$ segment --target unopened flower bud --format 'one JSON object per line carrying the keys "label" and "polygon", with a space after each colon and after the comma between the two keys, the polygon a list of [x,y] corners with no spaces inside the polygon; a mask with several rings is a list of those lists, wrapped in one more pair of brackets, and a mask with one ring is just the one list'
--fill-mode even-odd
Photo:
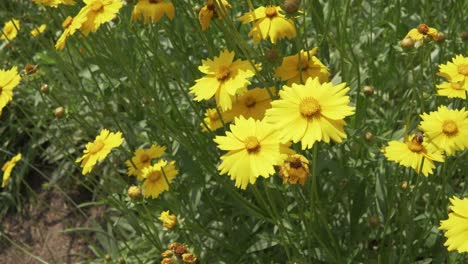
{"label": "unopened flower bud", "polygon": [[373,86],[364,86],[362,92],[363,90],[363,93],[367,96],[372,96],[374,94],[375,90]]}
{"label": "unopened flower bud", "polygon": [[49,88],[48,84],[44,84],[40,87],[40,91],[43,93],[47,93],[49,92]]}
{"label": "unopened flower bud", "polygon": [[266,61],[271,62],[269,63],[274,63],[278,58],[278,54],[279,54],[278,50],[274,49],[271,49],[266,51],[264,56],[265,56]]}
{"label": "unopened flower bud", "polygon": [[31,75],[37,72],[38,65],[28,64],[30,63],[26,64],[24,70],[23,70],[26,75]]}
{"label": "unopened flower bud", "polygon": [[201,6],[200,5],[196,5],[193,7],[193,11],[198,14],[200,11],[201,10]]}
{"label": "unopened flower bud", "polygon": [[411,38],[406,38],[401,41],[400,42],[400,46],[405,49],[409,49],[414,47],[415,43],[414,42]]}
{"label": "unopened flower bud", "polygon": [[61,106],[59,107],[58,107],[54,110],[54,114],[57,119],[58,119],[62,118],[65,113],[65,108]]}
{"label": "unopened flower bud", "polygon": [[367,131],[364,136],[365,140],[368,141],[372,141],[374,137],[373,133],[369,131]]}
{"label": "unopened flower bud", "polygon": [[468,31],[464,31],[460,33],[460,36],[463,41],[468,41]]}
{"label": "unopened flower bud", "polygon": [[446,39],[446,37],[444,33],[442,32],[438,32],[437,34],[437,38],[436,42],[439,43],[444,43]]}
{"label": "unopened flower bud", "polygon": [[368,221],[369,225],[374,228],[378,227],[380,224],[380,220],[378,216],[372,215],[374,216],[369,216]]}
{"label": "unopened flower bud", "polygon": [[286,12],[290,14],[292,14],[296,13],[299,9],[299,8],[301,1],[299,0],[285,0],[282,6],[282,9]]}
{"label": "unopened flower bud", "polygon": [[142,192],[140,187],[133,185],[131,186],[130,186],[127,192],[129,197],[133,200],[140,200],[142,197]]}
{"label": "unopened flower bud", "polygon": [[125,258],[123,257],[119,257],[118,262],[118,264],[126,264]]}
{"label": "unopened flower bud", "polygon": [[407,181],[403,181],[401,184],[401,188],[404,190],[408,189],[408,185],[409,186]]}

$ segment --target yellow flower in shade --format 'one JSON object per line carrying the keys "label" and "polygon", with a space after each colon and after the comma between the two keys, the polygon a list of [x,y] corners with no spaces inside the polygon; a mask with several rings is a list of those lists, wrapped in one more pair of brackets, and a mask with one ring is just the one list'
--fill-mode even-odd
{"label": "yellow flower in shade", "polygon": [[36,37],[42,34],[45,30],[47,26],[45,25],[47,24],[43,24],[38,27],[34,28],[30,33],[30,34],[32,37]]}
{"label": "yellow flower in shade", "polygon": [[231,180],[235,180],[235,186],[245,190],[248,184],[254,184],[259,176],[267,178],[275,173],[274,166],[282,164],[283,160],[287,158],[287,153],[291,151],[285,146],[281,144],[278,134],[274,127],[262,121],[255,120],[251,118],[247,119],[241,116],[235,119],[235,124],[230,125],[231,132],[226,132],[226,136],[217,136],[214,140],[218,145],[219,149],[224,150],[229,152],[220,157],[222,161],[218,168],[221,174],[228,174],[231,178]]}
{"label": "yellow flower in shade", "polygon": [[70,5],[74,5],[77,3],[73,0],[33,0],[34,3],[39,4],[46,5],[44,6],[54,7],[54,8],[61,4]]}
{"label": "yellow flower in shade", "polygon": [[18,153],[18,154],[8,161],[2,166],[3,176],[2,184],[2,188],[5,188],[7,183],[8,183],[12,171],[18,161],[21,160],[22,156],[21,153]]}
{"label": "yellow flower in shade", "polygon": [[349,106],[350,98],[346,94],[349,90],[345,83],[340,84],[335,86],[331,83],[325,83],[321,84],[317,78],[313,79],[309,78],[304,85],[300,84],[292,84],[292,86],[283,86],[283,90],[279,91],[280,99],[272,102],[272,108],[267,110],[265,120],[269,123],[274,124],[284,142],[290,141],[297,142],[301,141],[303,149],[311,148],[315,142],[322,141],[329,143],[331,139],[336,142],[341,143],[343,138],[346,138],[344,127],[345,123],[344,118],[354,114],[355,107]]}
{"label": "yellow flower in shade", "polygon": [[433,169],[435,168],[434,161],[443,162],[444,158],[441,151],[439,150],[432,144],[424,142],[423,135],[419,133],[420,134],[410,135],[411,140],[405,137],[405,142],[395,141],[390,141],[387,147],[382,150],[387,159],[395,162],[403,166],[413,168],[417,173],[421,172],[425,177],[433,173]]}
{"label": "yellow flower in shade", "polygon": [[156,23],[165,15],[171,20],[175,17],[175,8],[172,2],[166,2],[163,0],[139,0],[132,11],[131,20],[135,21],[139,20],[143,18],[145,23],[153,22]]}
{"label": "yellow flower in shade", "polygon": [[267,109],[271,108],[271,96],[276,94],[274,87],[270,87],[270,94],[267,89],[263,88],[255,88],[248,91],[242,95],[237,97],[237,99],[233,105],[233,108],[229,111],[231,111],[233,116],[242,116],[248,119],[250,117],[257,120],[262,120],[264,116]]}
{"label": "yellow flower in shade", "polygon": [[434,145],[445,152],[448,155],[452,155],[458,150],[463,150],[468,147],[468,112],[464,108],[460,110],[453,110],[449,109],[445,106],[439,106],[438,110],[430,113],[429,114],[425,113],[421,115],[422,121],[419,127]]}
{"label": "yellow flower in shade", "polygon": [[6,40],[10,41],[16,38],[18,31],[20,28],[20,21],[16,19],[11,19],[10,21],[6,22],[2,30],[2,33],[4,33],[0,36],[0,40]]}
{"label": "yellow flower in shade", "polygon": [[309,166],[309,162],[303,155],[297,154],[293,154],[288,157],[288,159],[284,161],[280,168],[279,173],[283,180],[283,184],[288,182],[292,184],[297,184],[298,181],[302,185],[304,185],[306,180],[310,176]]}
{"label": "yellow flower in shade", "polygon": [[[202,7],[199,13],[199,20],[203,31],[206,31],[210,24],[211,19],[215,16],[216,16],[220,19],[223,17],[218,14],[218,12],[223,12],[223,11],[231,9],[233,7],[225,0],[220,0],[219,2],[222,6],[217,11],[216,7],[215,2],[214,0],[208,0],[206,6]],[[222,15],[226,17],[226,14]]]}
{"label": "yellow flower in shade", "polygon": [[468,252],[468,198],[460,199],[454,196],[450,200],[451,204],[450,208],[452,212],[448,214],[448,219],[440,222],[439,230],[445,230],[445,236],[447,240],[444,245],[447,246],[449,251],[457,250],[459,253]]}
{"label": "yellow flower in shade", "polygon": [[436,85],[437,89],[437,94],[441,96],[445,96],[449,98],[459,98],[466,99],[466,94],[468,91],[468,82],[463,81],[461,82],[443,82],[442,84]]}
{"label": "yellow flower in shade", "polygon": [[237,19],[245,24],[251,22],[256,21],[249,33],[249,34],[253,39],[254,43],[260,43],[261,39],[265,39],[269,38],[274,45],[278,39],[286,38],[290,39],[296,37],[296,31],[294,23],[291,19],[286,19],[284,15],[280,12],[281,8],[277,6],[270,5],[265,7],[263,6],[258,8],[251,12],[249,12]]}
{"label": "yellow flower in shade", "polygon": [[67,40],[69,36],[73,35],[77,30],[81,28],[82,24],[86,21],[87,17],[85,13],[80,12],[78,15],[73,18],[69,16],[63,21],[62,26],[64,30],[62,34],[57,41],[55,47],[58,50],[63,50],[65,46]]}
{"label": "yellow flower in shade", "polygon": [[160,160],[154,165],[143,168],[142,173],[143,177],[145,180],[142,185],[143,191],[145,197],[151,197],[155,199],[163,192],[169,190],[169,185],[177,174],[178,172],[175,166],[175,162],[173,161],[169,163],[165,160]]}
{"label": "yellow flower in shade", "polygon": [[171,215],[170,212],[171,211],[164,211],[160,214],[159,221],[160,219],[163,223],[163,227],[170,229],[174,227],[177,223],[177,218],[175,215]]}
{"label": "yellow flower in shade", "polygon": [[164,154],[166,150],[165,146],[152,145],[149,149],[137,149],[133,157],[125,162],[128,168],[128,176],[136,176],[138,180],[143,180],[142,173],[142,169],[148,166],[152,165],[152,160],[160,157]]}
{"label": "yellow flower in shade", "polygon": [[102,160],[110,153],[113,148],[120,146],[123,142],[122,134],[121,132],[113,133],[106,129],[102,129],[99,135],[95,138],[94,142],[89,142],[87,144],[82,157],[77,159],[76,162],[81,162],[81,167],[83,168],[82,173],[84,175],[88,174],[92,170],[96,163]]}
{"label": "yellow flower in shade", "polygon": [[21,78],[19,74],[18,75],[18,70],[16,66],[8,70],[0,70],[0,113],[4,107],[13,99],[13,89],[17,87],[20,82]]}
{"label": "yellow flower in shade", "polygon": [[[253,77],[255,74],[255,69],[249,61],[237,60],[233,62],[235,54],[236,53],[225,50],[217,57],[215,56],[213,60],[209,59],[202,61],[202,65],[197,68],[206,75],[201,78],[196,80],[196,84],[190,88],[190,93],[195,95],[194,101],[210,100],[214,95],[217,104],[224,111],[228,110],[232,108],[232,97],[237,94],[240,94],[246,91],[247,87],[250,83],[247,79]],[[260,68],[260,63],[255,67]]]}
{"label": "yellow flower in shade", "polygon": [[219,128],[223,127],[223,121],[225,125],[226,124],[232,122],[234,118],[233,112],[229,110],[230,111],[222,112],[221,114],[221,118],[216,108],[211,108],[206,110],[205,114],[205,118],[203,119],[204,123],[203,122],[201,123],[202,131],[206,132],[210,131],[214,131],[218,129]]}
{"label": "yellow flower in shade", "polygon": [[96,32],[99,27],[103,24],[108,22],[115,18],[120,9],[122,8],[123,4],[121,0],[83,0],[86,5],[80,11],[76,17],[86,16],[86,19],[81,26],[80,31],[86,36],[91,32]]}
{"label": "yellow flower in shade", "polygon": [[421,42],[421,43],[426,39],[432,39],[436,41],[438,40],[438,33],[437,29],[433,28],[431,28],[426,24],[421,24],[416,28],[411,29],[405,37],[405,38],[409,38],[415,42]]}
{"label": "yellow flower in shade", "polygon": [[294,83],[299,84],[304,83],[309,77],[314,78],[318,78],[320,83],[327,82],[330,76],[328,69],[315,55],[317,51],[317,47],[309,51],[301,50],[300,55],[301,58],[299,62],[299,54],[297,54],[283,58],[282,64],[275,70],[275,76],[281,78],[282,81],[286,81],[289,86]]}
{"label": "yellow flower in shade", "polygon": [[452,60],[453,61],[446,64],[439,65],[439,70],[438,75],[446,79],[450,82],[454,83],[459,82],[464,82],[464,87],[466,87],[468,82],[468,57],[464,57],[463,55],[458,55]]}

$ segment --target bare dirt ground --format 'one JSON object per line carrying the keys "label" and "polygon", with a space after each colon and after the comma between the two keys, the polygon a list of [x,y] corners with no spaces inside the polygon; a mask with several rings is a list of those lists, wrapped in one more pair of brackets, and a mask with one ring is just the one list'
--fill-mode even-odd
{"label": "bare dirt ground", "polygon": [[4,237],[0,237],[0,262],[7,264],[17,264],[44,263],[31,256],[27,252],[39,258],[47,263],[76,263],[86,259],[92,259],[92,255],[88,247],[88,241],[92,241],[92,237],[85,238],[76,232],[68,233],[62,231],[68,228],[85,227],[89,227],[93,222],[98,221],[102,217],[103,209],[98,207],[94,207],[86,212],[86,217],[78,213],[76,208],[70,205],[58,191],[50,191],[39,194],[35,202],[27,205],[26,213],[20,215],[16,214],[8,215],[2,222],[0,227],[5,235],[12,241],[23,248],[23,250],[9,242]]}

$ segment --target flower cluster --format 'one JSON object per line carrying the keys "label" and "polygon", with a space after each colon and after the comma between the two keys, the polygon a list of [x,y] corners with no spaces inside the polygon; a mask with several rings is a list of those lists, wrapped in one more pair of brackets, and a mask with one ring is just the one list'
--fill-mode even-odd
{"label": "flower cluster", "polygon": [[[235,186],[245,190],[249,184],[254,184],[259,176],[267,178],[276,173],[275,168],[280,168],[278,174],[282,176],[284,182],[304,184],[309,173],[308,162],[303,156],[297,154],[289,148],[292,143],[301,143],[303,150],[311,149],[316,142],[335,142],[340,143],[346,138],[344,118],[354,114],[354,110],[347,95],[349,88],[344,83],[336,85],[328,82],[330,77],[329,69],[317,58],[317,47],[310,50],[300,50],[298,54],[284,57],[281,65],[275,69],[274,76],[287,83],[280,89],[273,87],[264,88],[251,85],[251,81],[262,69],[261,65],[249,60],[235,59],[236,52],[226,49],[212,59],[202,60],[202,65],[197,68],[205,75],[196,80],[190,91],[196,101],[214,101],[216,108],[207,108],[201,126],[203,131],[214,131],[223,127],[231,130],[222,135],[217,135],[214,140],[220,150],[227,151],[221,158],[221,162],[218,168],[221,174],[228,174],[235,182]],[[283,38],[291,39],[297,35],[292,17],[286,17],[279,6],[263,6],[245,14],[237,19],[245,24],[254,23],[248,35],[252,37],[254,43],[260,44],[262,40],[270,40],[272,44]],[[209,0],[207,4],[200,12],[200,21],[204,31],[207,27],[209,19],[219,10],[228,11],[231,6],[227,1],[220,1],[220,6],[216,6]]]}

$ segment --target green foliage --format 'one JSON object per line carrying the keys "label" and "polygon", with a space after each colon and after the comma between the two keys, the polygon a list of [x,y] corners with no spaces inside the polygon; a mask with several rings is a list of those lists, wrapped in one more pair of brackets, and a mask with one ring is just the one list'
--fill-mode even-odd
{"label": "green foliage", "polygon": [[[124,5],[117,18],[86,37],[78,32],[68,40],[64,51],[56,51],[53,46],[60,35],[62,21],[68,16],[77,14],[83,4],[48,8],[26,1],[0,1],[0,25],[13,17],[21,19],[22,25],[18,38],[0,45],[0,61],[3,69],[16,65],[22,69],[27,63],[39,65],[37,74],[22,76],[22,83],[0,117],[0,163],[21,151],[25,161],[18,164],[8,186],[0,194],[1,212],[14,208],[20,210],[25,197],[33,195],[28,187],[33,176],[66,189],[79,183],[93,193],[93,201],[80,207],[106,206],[105,221],[92,228],[65,230],[94,236],[96,242],[89,245],[96,257],[89,263],[104,262],[108,255],[113,261],[123,256],[128,263],[158,263],[160,254],[174,241],[186,244],[202,263],[442,263],[461,263],[468,260],[465,255],[446,252],[444,234],[438,230],[440,220],[447,218],[448,197],[465,195],[468,166],[466,150],[438,165],[433,176],[417,176],[415,172],[386,160],[381,151],[388,141],[401,139],[409,131],[417,129],[420,113],[436,110],[442,104],[460,108],[467,105],[467,101],[437,97],[434,86],[442,81],[436,75],[438,64],[446,63],[456,54],[468,55],[468,46],[458,36],[468,22],[463,11],[468,9],[468,1],[302,1],[302,12],[296,18],[298,37],[293,40],[282,39],[275,46],[267,41],[255,46],[247,36],[249,27],[235,20],[249,9],[248,1],[230,1],[233,8],[223,20],[213,20],[207,32],[201,31],[196,8],[202,1],[174,1],[177,16],[171,21],[165,18],[154,24],[132,23],[130,17],[133,4]],[[277,175],[259,181],[244,191],[235,188],[232,180],[216,171],[221,153],[213,141],[214,135],[224,135],[228,126],[215,132],[203,133],[200,126],[206,108],[214,107],[214,102],[195,103],[187,91],[201,75],[197,68],[203,59],[216,57],[225,47],[236,52],[236,57],[262,63],[262,70],[252,81],[252,86],[281,88],[282,84],[273,74],[280,61],[268,62],[264,55],[271,49],[276,49],[282,57],[313,47],[319,47],[317,56],[331,70],[333,83],[346,82],[351,89],[350,96],[357,113],[347,120],[347,139],[341,144],[316,144],[312,150],[300,151],[298,144],[292,147],[311,161],[311,176],[304,186],[283,184]],[[130,200],[125,192],[135,179],[127,176],[124,161],[130,159],[137,148],[152,144],[167,146],[170,160],[175,160],[180,173],[167,191],[157,199]],[[92,141],[102,128],[123,132],[126,143],[97,166],[90,175],[83,177],[76,159],[81,156],[86,143]],[[421,23],[427,23],[445,33],[446,43],[427,43],[417,49],[403,50],[398,44],[408,31]],[[172,230],[165,229],[157,218],[162,210],[169,210],[178,217],[178,225]],[[31,40],[28,30],[43,23],[48,25],[45,34]],[[65,107],[67,113],[61,118],[55,118],[53,110],[60,106]],[[361,91],[366,84],[375,88],[375,94],[368,96]],[[279,1],[253,1],[255,7],[268,3],[280,4]],[[43,93],[39,88],[47,83],[50,91]],[[375,136],[366,139],[365,132],[370,132]]]}

